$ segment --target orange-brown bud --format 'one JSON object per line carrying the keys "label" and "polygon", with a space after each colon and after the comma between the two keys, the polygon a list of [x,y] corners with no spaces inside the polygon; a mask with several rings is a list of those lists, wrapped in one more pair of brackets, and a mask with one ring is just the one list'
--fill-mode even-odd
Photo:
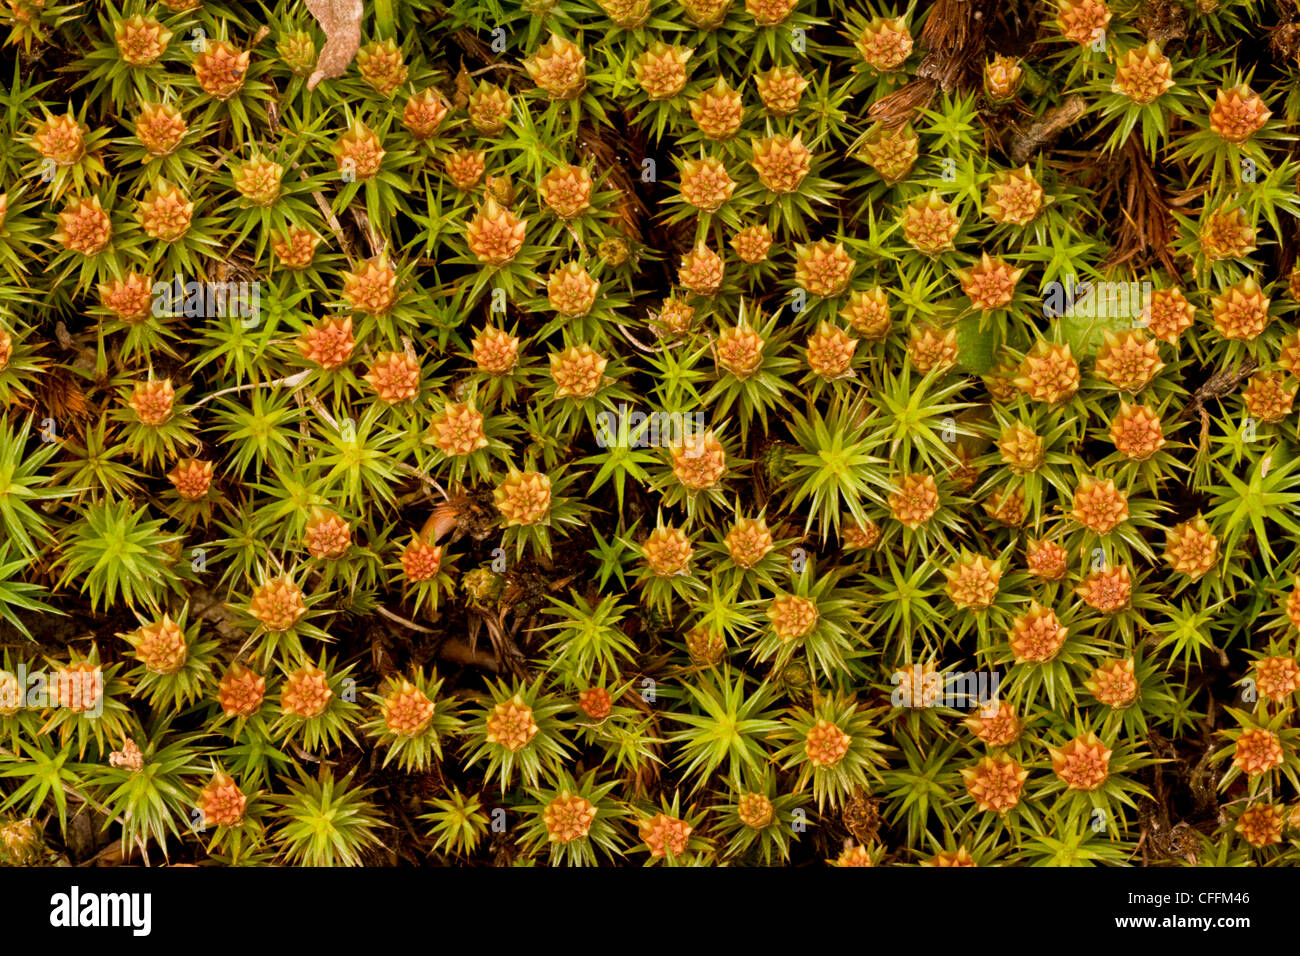
{"label": "orange-brown bud", "polygon": [[821,240],[811,244],[797,244],[795,248],[795,282],[810,294],[828,298],[841,294],[846,288],[854,270],[856,263],[845,251],[843,243]]}
{"label": "orange-brown bud", "polygon": [[363,262],[356,272],[343,271],[344,284],[342,297],[346,305],[353,311],[379,316],[386,314],[396,302],[397,273],[389,264],[385,255]]}
{"label": "orange-brown bud", "polygon": [[423,140],[433,137],[449,109],[433,87],[429,87],[407,98],[402,115],[402,124],[416,139]]}
{"label": "orange-brown bud", "polygon": [[1116,487],[1113,479],[1099,479],[1087,477],[1081,479],[1075,490],[1070,516],[1081,525],[1099,535],[1107,534],[1129,518],[1127,495]]}
{"label": "orange-brown bud", "polygon": [[135,128],[136,137],[150,154],[156,157],[168,156],[179,147],[188,131],[188,127],[179,109],[172,104],[147,103],[142,106],[136,119]]}
{"label": "orange-brown bud", "polygon": [[173,34],[159,22],[151,17],[147,18],[141,14],[136,14],[132,17],[114,22],[114,39],[119,51],[122,61],[133,67],[139,68],[151,65],[163,56]]}
{"label": "orange-brown bud", "polygon": [[320,236],[310,229],[290,224],[282,233],[272,233],[270,242],[272,250],[276,258],[283,267],[292,271],[301,271],[310,267],[313,263],[316,249],[322,240]]}
{"label": "orange-brown bud", "polygon": [[773,66],[766,71],[754,75],[755,82],[760,98],[768,112],[777,116],[788,116],[797,109],[803,93],[810,83],[792,66],[783,67]]}
{"label": "orange-brown bud", "polygon": [[888,504],[894,518],[907,527],[915,529],[930,520],[939,508],[940,502],[937,484],[933,476],[925,474],[905,474],[898,479],[895,489],[888,498]]}
{"label": "orange-brown bud", "polygon": [[797,190],[811,168],[812,153],[802,142],[802,133],[797,133],[792,137],[775,136],[751,140],[751,165],[763,185],[772,192],[778,194],[788,194]]}
{"label": "orange-brown bud", "polygon": [[108,215],[102,208],[99,198],[95,196],[88,199],[71,199],[57,217],[57,229],[53,237],[64,249],[87,256],[95,256],[107,246],[112,233],[112,226]]}
{"label": "orange-brown bud", "polygon": [[711,430],[701,434],[688,430],[682,441],[671,448],[672,467],[675,478],[690,492],[698,492],[714,487],[726,472],[726,456],[724,448]]}
{"label": "orange-brown bud", "polygon": [[1112,92],[1123,94],[1136,104],[1141,105],[1150,104],[1176,85],[1172,77],[1171,61],[1161,52],[1158,44],[1153,39],[1146,46],[1131,49],[1119,55],[1116,62],[1116,73],[1111,88]]}
{"label": "orange-brown bud", "polygon": [[496,703],[486,721],[486,741],[497,744],[512,752],[516,752],[529,743],[538,732],[539,728],[535,721],[533,712],[520,695],[516,694],[510,700]]}
{"label": "orange-brown bud", "polygon": [[633,69],[638,83],[651,100],[667,100],[677,95],[685,86],[687,78],[686,64],[694,50],[675,46],[669,46],[661,41],[655,41],[650,48],[633,62]]}
{"label": "orange-brown bud", "polygon": [[1159,340],[1172,344],[1177,341],[1182,332],[1191,327],[1195,317],[1195,308],[1178,288],[1155,290],[1151,293],[1147,327],[1149,332]]}
{"label": "orange-brown bud", "polygon": [[590,345],[582,344],[550,355],[550,372],[556,387],[555,398],[572,398],[582,401],[594,397],[606,383],[604,373],[609,360],[596,352]]}
{"label": "orange-brown bud", "polygon": [[854,43],[866,63],[878,72],[891,72],[901,67],[913,50],[913,39],[903,18],[874,17],[864,28]]}
{"label": "orange-brown bud", "polygon": [[1072,397],[1078,390],[1080,383],[1079,365],[1072,355],[1068,344],[1053,344],[1040,339],[1021,362],[1014,382],[1031,400],[1054,404]]}
{"label": "orange-brown bud", "polygon": [[408,78],[408,69],[403,61],[402,53],[395,40],[390,38],[383,41],[371,43],[359,49],[354,60],[362,78],[380,97],[391,98],[396,89]]}
{"label": "orange-brown bud", "polygon": [[145,625],[124,636],[133,649],[138,660],[149,670],[157,674],[170,675],[179,672],[188,659],[189,648],[184,630],[165,613],[161,619],[151,624]]}
{"label": "orange-brown bud", "polygon": [[305,331],[296,341],[299,350],[306,360],[317,363],[322,369],[331,370],[340,367],[350,359],[355,345],[352,333],[352,319],[347,317],[324,320],[322,323]]}
{"label": "orange-brown bud", "polygon": [[167,477],[182,498],[188,501],[199,501],[207,495],[214,472],[214,463],[193,459],[184,459],[179,461]]}
{"label": "orange-brown bud", "polygon": [[218,41],[208,46],[204,52],[198,54],[193,63],[194,73],[200,87],[204,93],[218,100],[228,100],[242,89],[248,70],[251,55],[250,51],[239,52],[223,41]]}
{"label": "orange-brown bud", "polygon": [[1252,728],[1243,732],[1236,741],[1233,766],[1249,776],[1253,776],[1267,772],[1282,765],[1284,761],[1284,753],[1281,741],[1276,733],[1266,728]]}
{"label": "orange-brown bud", "polygon": [[590,207],[590,201],[593,189],[593,183],[589,173],[585,167],[566,165],[554,167],[540,182],[540,193],[543,201],[560,219],[569,219],[577,217]]}
{"label": "orange-brown bud", "polygon": [[552,33],[548,41],[524,62],[524,68],[534,83],[554,100],[570,100],[581,96],[586,87],[585,56],[575,43]]}
{"label": "orange-brown bud", "polygon": [[249,717],[260,708],[264,699],[266,684],[265,678],[239,663],[234,663],[222,678],[218,687],[218,701],[225,715],[229,717]]}
{"label": "orange-brown bud", "polygon": [[1126,566],[1121,565],[1116,567],[1108,567],[1092,572],[1076,587],[1075,592],[1088,606],[1104,614],[1113,614],[1127,607],[1131,598],[1132,588],[1131,574]]}
{"label": "orange-brown bud", "polygon": [[1134,703],[1138,698],[1139,687],[1135,673],[1135,661],[1131,658],[1108,662],[1094,669],[1089,679],[1084,682],[1084,687],[1100,702],[1114,709],[1123,709]]}
{"label": "orange-brown bud", "polygon": [[1093,733],[1089,732],[1085,735],[1074,738],[1061,748],[1049,748],[1054,772],[1071,790],[1092,791],[1101,786],[1109,778],[1109,762],[1113,752]]}
{"label": "orange-brown bud", "polygon": [[1004,813],[1018,804],[1022,788],[1029,775],[1016,760],[1005,753],[997,756],[985,757],[973,767],[963,769],[961,773],[967,790],[979,810],[989,812]]}
{"label": "orange-brown bud", "polygon": [[905,240],[923,254],[932,255],[951,249],[961,226],[961,221],[948,201],[944,200],[936,189],[926,195],[915,199],[904,208],[902,218],[902,229]]}
{"label": "orange-brown bud", "polygon": [[1023,168],[999,172],[994,175],[987,189],[983,205],[983,212],[996,223],[1023,226],[1035,219],[1043,207],[1044,192],[1027,164]]}
{"label": "orange-brown bud", "polygon": [[136,415],[138,421],[149,427],[158,427],[170,420],[174,412],[175,391],[169,378],[137,383],[127,403]]}
{"label": "orange-brown bud", "polygon": [[848,752],[852,742],[852,737],[840,729],[835,723],[821,719],[807,733],[805,740],[805,750],[808,762],[819,768],[834,767]]}
{"label": "orange-brown bud", "polygon": [[662,526],[653,529],[642,547],[642,554],[650,570],[659,577],[671,577],[689,574],[689,563],[693,553],[693,547],[687,535],[680,528]]}
{"label": "orange-brown bud", "polygon": [[386,352],[377,355],[369,371],[363,378],[371,387],[379,400],[391,405],[397,405],[414,399],[420,392],[421,365],[417,359],[404,353]]}
{"label": "orange-brown bud", "polygon": [[1172,528],[1167,533],[1164,558],[1170,565],[1171,569],[1192,579],[1197,579],[1211,570],[1218,561],[1219,542],[1204,517],[1199,515]]}
{"label": "orange-brown bud", "polygon": [[346,554],[351,545],[351,525],[338,515],[319,507],[313,507],[304,531],[304,545],[311,556],[318,559],[336,559]]}
{"label": "orange-brown bud", "polygon": [[1016,663],[1045,663],[1054,659],[1064,645],[1068,635],[1068,628],[1060,622],[1054,610],[1044,607],[1034,599],[1028,611],[1014,618],[1009,634],[1009,643]]}
{"label": "orange-brown bud", "polygon": [[551,482],[548,476],[534,472],[515,472],[504,478],[494,491],[494,503],[508,526],[538,524],[549,515],[551,503]]}
{"label": "orange-brown bud", "polygon": [[678,273],[678,282],[685,289],[699,296],[713,296],[721,289],[724,273],[724,263],[719,255],[701,242],[683,257]]}
{"label": "orange-brown bud", "polygon": [[169,243],[177,241],[189,230],[192,220],[194,205],[179,188],[163,180],[159,180],[154,187],[146,192],[138,204],[137,217],[145,233],[152,238]]}
{"label": "orange-brown bud", "polygon": [[1120,410],[1112,421],[1110,432],[1111,439],[1118,451],[1135,461],[1146,460],[1166,445],[1160,418],[1156,411],[1145,406],[1122,402]]}
{"label": "orange-brown bud", "polygon": [[242,820],[247,806],[247,798],[230,776],[218,771],[210,781],[200,792],[196,805],[201,815],[200,819],[204,827],[237,826]]}
{"label": "orange-brown bud", "polygon": [[281,709],[284,714],[306,719],[318,717],[328,709],[330,701],[334,695],[324,671],[309,664],[305,664],[297,670],[287,675],[286,680],[281,692]]}
{"label": "orange-brown bud", "polygon": [[281,632],[291,629],[306,612],[306,607],[301,589],[288,576],[280,576],[267,581],[255,589],[250,600],[249,613],[270,632]]}
{"label": "orange-brown bud", "polygon": [[435,711],[435,704],[427,695],[411,682],[403,678],[393,685],[380,703],[380,708],[387,732],[400,737],[413,737],[419,735],[429,726]]}

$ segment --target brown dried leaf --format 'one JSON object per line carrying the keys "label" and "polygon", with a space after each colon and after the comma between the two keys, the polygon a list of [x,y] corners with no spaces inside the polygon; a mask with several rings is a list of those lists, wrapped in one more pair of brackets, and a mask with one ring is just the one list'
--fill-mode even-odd
{"label": "brown dried leaf", "polygon": [[1028,161],[1038,150],[1052,141],[1069,126],[1083,116],[1087,108],[1087,102],[1082,96],[1073,95],[1059,105],[1048,110],[1040,117],[1023,133],[1017,133],[1013,136],[1010,154],[1013,165],[1018,166]]}
{"label": "brown dried leaf", "polygon": [[937,83],[932,80],[918,80],[909,83],[901,88],[883,97],[872,104],[868,111],[869,118],[892,130],[915,118],[918,111],[929,106],[938,89]]}
{"label": "brown dried leaf", "polygon": [[1111,255],[1106,265],[1117,265],[1153,252],[1170,272],[1178,270],[1173,258],[1173,225],[1164,189],[1148,157],[1136,137],[1131,136],[1120,151],[1111,158],[1106,168],[1108,174],[1099,192],[1103,207],[1109,204],[1117,205],[1120,213]]}
{"label": "brown dried leaf", "polygon": [[957,86],[968,64],[982,56],[989,13],[994,5],[988,0],[937,0],[928,15],[919,39],[919,46],[928,53],[916,71],[917,80],[932,81],[946,93],[951,93]]}
{"label": "brown dried leaf", "polygon": [[304,0],[306,7],[320,25],[326,36],[326,42],[321,50],[316,68],[307,82],[308,90],[314,90],[322,80],[335,78],[343,74],[354,58],[360,45],[361,25],[364,9],[362,0]]}
{"label": "brown dried leaf", "polygon": [[455,86],[456,92],[452,102],[455,109],[463,109],[468,105],[474,86],[471,74],[466,68],[463,59],[455,79]]}

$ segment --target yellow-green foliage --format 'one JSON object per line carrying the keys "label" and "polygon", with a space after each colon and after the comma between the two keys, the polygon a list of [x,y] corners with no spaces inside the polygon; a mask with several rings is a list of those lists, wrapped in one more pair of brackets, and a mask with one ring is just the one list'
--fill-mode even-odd
{"label": "yellow-green foliage", "polygon": [[[0,860],[333,864],[1295,864],[1300,463],[1296,430],[1299,63],[1289,3],[942,0],[899,7],[842,0],[358,0],[360,49],[297,1],[2,3],[0,239]],[[89,814],[96,837],[73,837],[73,815]]]}

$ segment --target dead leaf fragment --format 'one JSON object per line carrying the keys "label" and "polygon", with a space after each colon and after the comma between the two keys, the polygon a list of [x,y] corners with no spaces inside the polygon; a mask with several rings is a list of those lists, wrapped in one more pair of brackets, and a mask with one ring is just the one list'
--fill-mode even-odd
{"label": "dead leaf fragment", "polygon": [[363,4],[362,0],[304,0],[308,10],[320,25],[326,36],[326,42],[322,48],[314,71],[308,79],[307,88],[313,91],[322,80],[338,77],[344,73],[354,58],[360,45]]}

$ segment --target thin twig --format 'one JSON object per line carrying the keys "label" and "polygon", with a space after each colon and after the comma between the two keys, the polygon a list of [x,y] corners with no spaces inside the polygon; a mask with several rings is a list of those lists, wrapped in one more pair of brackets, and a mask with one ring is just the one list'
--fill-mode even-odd
{"label": "thin twig", "polygon": [[234,393],[262,387],[296,386],[306,380],[311,375],[312,369],[307,369],[293,375],[271,382],[259,382],[249,383],[217,391],[209,394],[192,405],[191,408],[196,408],[215,398]]}
{"label": "thin twig", "polygon": [[662,353],[665,350],[663,346],[653,348],[645,345],[631,335],[630,331],[622,324],[615,322],[616,327],[627,341],[642,352],[653,355]]}
{"label": "thin twig", "polygon": [[402,626],[414,631],[425,634],[436,634],[436,631],[415,623],[394,613],[383,606],[379,606],[378,611],[381,615]]}

